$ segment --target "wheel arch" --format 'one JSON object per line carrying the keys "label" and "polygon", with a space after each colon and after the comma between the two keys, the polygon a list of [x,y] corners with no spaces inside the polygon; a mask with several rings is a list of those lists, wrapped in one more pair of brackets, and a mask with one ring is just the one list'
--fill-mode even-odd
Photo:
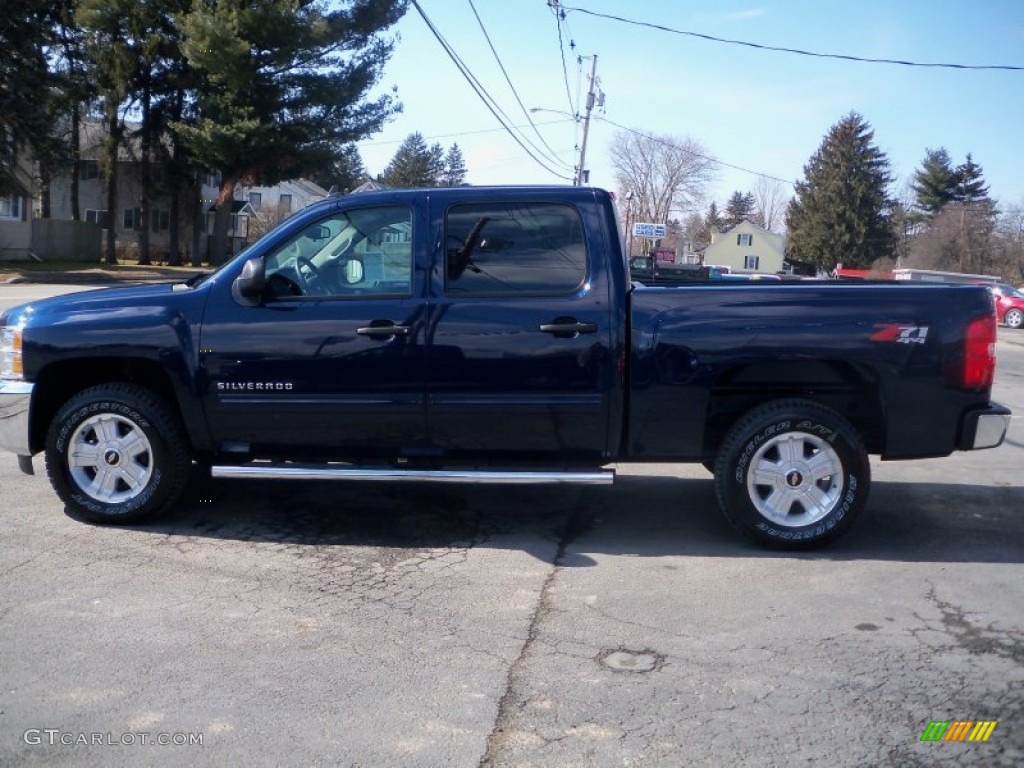
{"label": "wheel arch", "polygon": [[860,435],[869,454],[882,454],[886,439],[886,424],[884,416],[884,393],[879,378],[868,368],[844,361],[777,360],[734,366],[722,372],[712,388],[706,409],[703,450],[706,459],[713,459],[730,429],[746,414],[771,401],[796,398],[822,405],[842,416]]}
{"label": "wheel arch", "polygon": [[183,432],[193,447],[197,444],[197,436],[189,426],[190,419],[184,418],[181,399],[168,371],[154,360],[130,357],[94,357],[53,362],[42,369],[35,380],[30,425],[30,447],[34,454],[43,450],[49,425],[62,405],[79,392],[97,385],[122,382],[135,384],[147,389],[162,400],[181,423]]}

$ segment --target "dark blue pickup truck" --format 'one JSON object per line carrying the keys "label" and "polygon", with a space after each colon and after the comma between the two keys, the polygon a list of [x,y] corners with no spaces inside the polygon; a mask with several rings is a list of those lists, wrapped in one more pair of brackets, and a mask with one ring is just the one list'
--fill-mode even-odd
{"label": "dark blue pickup truck", "polygon": [[720,507],[734,526],[771,546],[798,548],[821,544],[845,530],[866,502],[870,481],[869,453],[888,459],[912,459],[1000,445],[1010,411],[991,401],[996,326],[991,295],[985,287],[707,282],[670,289],[631,284],[611,194],[591,188],[522,187],[402,190],[327,199],[290,218],[218,271],[183,283],[102,290],[50,299],[12,309],[0,317],[0,444],[31,472],[31,456],[43,452],[53,486],[72,513],[97,522],[128,522],[150,517],[176,502],[196,464],[218,477],[400,481],[611,482],[613,462],[697,462],[713,470]]}

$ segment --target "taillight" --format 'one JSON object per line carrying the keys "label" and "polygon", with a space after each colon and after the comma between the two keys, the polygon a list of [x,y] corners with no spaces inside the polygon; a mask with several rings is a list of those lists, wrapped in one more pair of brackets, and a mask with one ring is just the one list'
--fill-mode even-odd
{"label": "taillight", "polygon": [[995,351],[997,335],[996,319],[994,315],[986,315],[973,319],[967,326],[964,338],[964,355],[960,378],[960,386],[965,389],[987,389],[991,387],[994,378],[996,358]]}

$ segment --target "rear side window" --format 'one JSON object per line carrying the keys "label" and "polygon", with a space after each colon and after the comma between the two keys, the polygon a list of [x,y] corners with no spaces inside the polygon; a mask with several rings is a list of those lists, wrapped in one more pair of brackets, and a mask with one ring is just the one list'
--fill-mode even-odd
{"label": "rear side window", "polygon": [[587,257],[580,214],[571,206],[555,203],[489,203],[453,205],[446,214],[446,294],[466,296],[568,294],[575,292],[584,284],[587,274]]}

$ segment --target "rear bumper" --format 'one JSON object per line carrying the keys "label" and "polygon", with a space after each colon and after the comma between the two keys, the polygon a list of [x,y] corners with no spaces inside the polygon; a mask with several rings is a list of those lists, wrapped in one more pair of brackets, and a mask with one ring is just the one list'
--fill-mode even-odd
{"label": "rear bumper", "polygon": [[968,412],[962,418],[958,450],[976,450],[997,447],[1003,442],[1010,422],[1011,410],[997,403],[989,403],[988,405]]}
{"label": "rear bumper", "polygon": [[29,415],[34,384],[28,382],[0,380],[0,450],[14,453],[20,456],[31,456],[30,446]]}

